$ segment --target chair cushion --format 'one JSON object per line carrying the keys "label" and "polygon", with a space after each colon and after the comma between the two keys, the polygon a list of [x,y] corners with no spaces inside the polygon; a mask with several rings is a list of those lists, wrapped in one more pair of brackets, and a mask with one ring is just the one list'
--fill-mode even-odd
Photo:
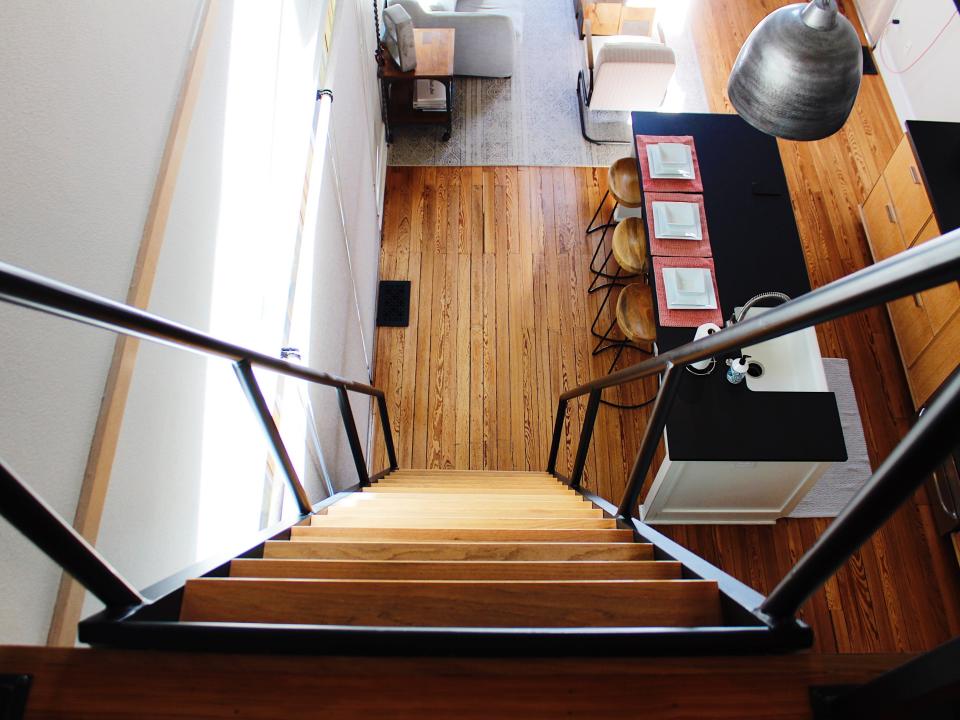
{"label": "chair cushion", "polygon": [[456,0],[456,12],[474,12],[506,15],[511,18],[515,32],[518,37],[522,36],[523,17],[522,8],[522,3],[515,0]]}
{"label": "chair cushion", "polygon": [[676,56],[672,49],[662,44],[633,37],[610,36],[605,38],[595,38],[593,47],[595,56],[594,83],[589,106],[591,110],[613,111],[654,110],[661,105],[676,66]]}

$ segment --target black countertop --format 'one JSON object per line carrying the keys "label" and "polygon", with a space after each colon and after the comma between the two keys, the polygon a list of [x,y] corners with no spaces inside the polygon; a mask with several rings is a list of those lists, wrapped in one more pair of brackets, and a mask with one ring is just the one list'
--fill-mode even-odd
{"label": "black countertop", "polygon": [[960,226],[960,123],[907,120],[907,131],[926,188],[940,229],[943,234]]}
{"label": "black countertop", "polygon": [[[694,136],[704,188],[704,200],[723,318],[729,318],[735,308],[762,291],[781,291],[795,298],[811,290],[776,139],[754,129],[736,115],[679,114],[633,112],[633,134]],[[667,425],[669,456],[675,460],[811,461],[845,461],[847,456],[834,393],[794,392],[753,392],[743,383],[733,386],[724,379],[726,367],[721,358],[716,369],[705,378],[684,373]],[[662,327],[657,321],[657,343],[661,352],[692,340],[695,328]]]}

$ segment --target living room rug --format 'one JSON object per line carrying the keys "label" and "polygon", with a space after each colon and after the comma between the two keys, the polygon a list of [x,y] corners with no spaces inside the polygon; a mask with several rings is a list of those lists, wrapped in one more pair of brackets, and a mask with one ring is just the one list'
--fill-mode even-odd
{"label": "living room rug", "polygon": [[[567,0],[524,0],[524,33],[512,79],[456,78],[452,139],[443,142],[440,128],[396,128],[388,157],[389,165],[449,165],[605,166],[631,151],[625,145],[594,145],[581,138],[575,82],[583,63],[583,45],[578,36],[572,3]],[[671,0],[658,15],[668,43],[677,53],[678,66],[662,109],[671,112],[710,112],[687,14],[691,0]],[[597,113],[589,131],[594,137],[630,139],[629,113]]]}
{"label": "living room rug", "polygon": [[836,517],[853,496],[866,482],[872,474],[862,423],[850,374],[848,360],[840,358],[824,358],[823,363],[829,390],[835,393],[848,457],[846,463],[833,463],[813,488],[788,517],[794,518],[807,517]]}

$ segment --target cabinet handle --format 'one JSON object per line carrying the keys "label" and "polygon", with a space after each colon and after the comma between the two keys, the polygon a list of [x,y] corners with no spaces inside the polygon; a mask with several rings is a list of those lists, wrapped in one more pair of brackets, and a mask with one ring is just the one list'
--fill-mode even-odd
{"label": "cabinet handle", "polygon": [[889,204],[886,204],[885,206],[889,220],[890,222],[895,224],[897,222],[893,207]]}
{"label": "cabinet handle", "polygon": [[923,307],[920,295],[915,293],[914,295],[913,293],[913,299],[916,307],[921,308]]}
{"label": "cabinet handle", "polygon": [[914,183],[920,185],[921,181],[917,170],[914,166],[910,165],[909,168],[910,174]]}

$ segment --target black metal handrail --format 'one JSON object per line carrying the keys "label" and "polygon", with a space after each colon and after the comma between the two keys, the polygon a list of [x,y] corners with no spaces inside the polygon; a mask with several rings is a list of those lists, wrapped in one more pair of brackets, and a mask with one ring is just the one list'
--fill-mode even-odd
{"label": "black metal handrail", "polygon": [[[589,398],[569,484],[579,489],[601,394],[606,389],[662,373],[661,385],[621,501],[614,514],[621,520],[634,523],[642,485],[651,467],[677,390],[681,369],[689,364],[782,336],[895,299],[959,279],[960,275],[960,229],[852,274],[747,320],[560,394],[547,470],[559,478],[556,466],[565,413],[571,400],[588,394]],[[789,622],[806,599],[825,583],[920,485],[956,441],[956,429],[960,424],[960,368],[955,370],[927,411],[850,503],[755,612],[772,627]]]}
{"label": "black metal handrail", "polygon": [[292,377],[337,389],[341,414],[361,486],[370,481],[363,455],[362,447],[346,393],[353,392],[373,397],[377,404],[389,466],[384,472],[394,470],[398,467],[384,391],[367,384],[352,381],[296,364],[235,344],[131,306],[108,299],[5,263],[0,262],[0,300],[115,332],[233,361],[238,378],[265,431],[272,450],[284,472],[302,514],[310,513],[310,502],[295,470],[251,369],[259,367]]}
{"label": "black metal handrail", "polygon": [[0,461],[0,514],[66,571],[80,582],[108,607],[124,607],[141,605],[146,599],[122,578],[116,570],[73,528],[67,523],[8,468]]}
{"label": "black metal handrail", "polygon": [[[385,394],[373,386],[344,379],[252,350],[141,310],[44,277],[5,263],[0,263],[0,300],[115,332],[233,361],[235,373],[264,431],[271,449],[295,497],[301,519],[315,510],[292,462],[252,369],[257,366],[292,377],[337,389],[341,416],[356,467],[359,487],[369,484],[370,479],[347,393],[354,392],[373,397],[377,403],[389,465],[373,477],[378,477],[398,468]],[[53,511],[4,465],[0,462],[0,513],[111,609],[143,605],[145,598],[133,588],[67,523]]]}

